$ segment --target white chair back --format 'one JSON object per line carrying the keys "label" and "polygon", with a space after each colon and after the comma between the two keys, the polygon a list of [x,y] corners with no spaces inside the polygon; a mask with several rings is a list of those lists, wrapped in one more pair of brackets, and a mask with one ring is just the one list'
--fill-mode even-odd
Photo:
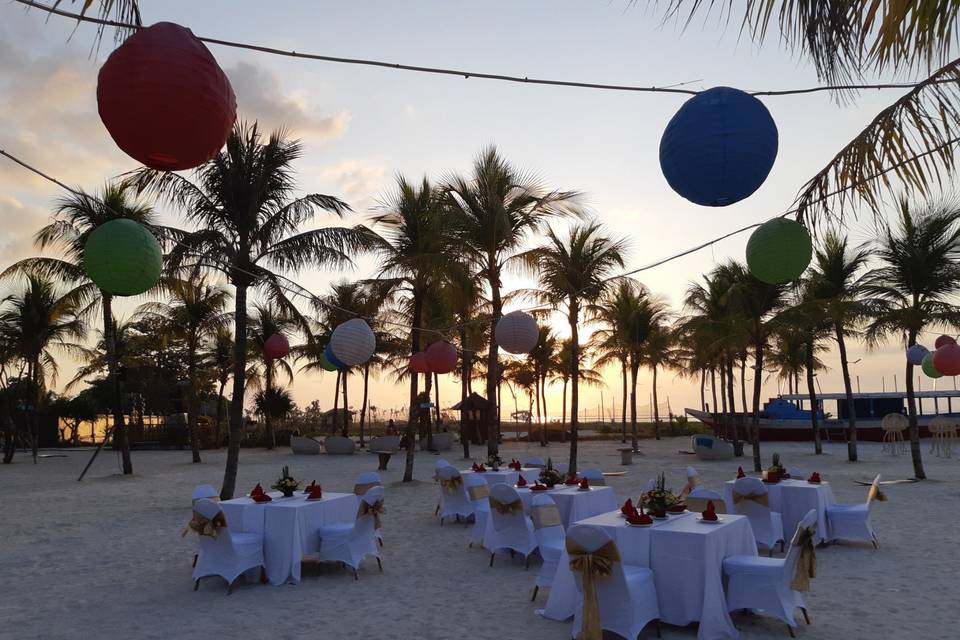
{"label": "white chair back", "polygon": [[697,487],[688,495],[685,501],[690,511],[699,512],[706,510],[707,501],[713,501],[716,513],[723,514],[728,512],[725,500],[719,492],[702,487]]}
{"label": "white chair back", "polygon": [[439,479],[439,471],[446,467],[451,466],[448,461],[440,457],[434,464],[434,474],[433,478],[435,481]]}
{"label": "white chair back", "polygon": [[[490,511],[494,530],[501,531],[516,528],[526,529],[526,517],[523,512],[521,499],[516,489],[504,483],[499,483],[492,486],[490,490]],[[495,506],[494,501],[504,505],[518,503],[522,506],[519,510],[509,514],[501,513]]]}
{"label": "white chair back", "polygon": [[488,498],[490,494],[490,487],[482,476],[478,474],[467,474],[464,478],[464,484],[468,498],[476,507],[481,506],[485,510],[489,503]]}
{"label": "white chair back", "polygon": [[793,536],[784,562],[784,570],[782,578],[785,582],[785,586],[789,590],[797,569],[797,564],[800,556],[801,548],[795,543],[803,530],[812,530],[815,535],[817,520],[817,511],[812,509],[801,519]]}
{"label": "white chair back", "polygon": [[[201,552],[215,554],[219,556],[232,553],[233,548],[232,539],[229,533],[229,529],[222,529],[219,535],[215,536],[202,535],[198,536]],[[212,520],[223,511],[219,503],[209,499],[204,498],[197,501],[194,507],[194,511],[207,519]]]}
{"label": "white chair back", "polygon": [[[363,516],[357,517],[354,529],[354,535],[360,537],[368,535],[372,535],[375,529],[375,517],[368,513]],[[360,496],[360,500],[367,505],[373,506],[378,502],[383,502],[385,494],[383,488],[378,486],[370,488],[366,493]]]}
{"label": "white chair back", "polygon": [[[747,516],[755,537],[759,541],[770,541],[774,536],[774,531],[771,519],[771,510],[768,503],[768,489],[760,479],[753,477],[745,477],[736,480],[733,487],[734,501],[733,509],[738,513]],[[736,502],[738,496],[745,496],[741,501]]]}
{"label": "white chair back", "polygon": [[192,490],[192,502],[195,504],[198,500],[207,499],[215,501],[219,501],[219,493],[212,485],[206,484],[198,485]]}
{"label": "white chair back", "polygon": [[381,486],[381,480],[379,474],[376,472],[366,472],[358,475],[358,476],[355,482],[354,491],[355,495],[362,496],[372,488]]}
{"label": "white chair back", "polygon": [[559,473],[565,476],[567,475],[569,468],[568,463],[554,463],[554,469]]}
{"label": "white chair back", "polygon": [[539,545],[562,548],[565,536],[559,511],[552,497],[544,493],[538,493],[533,496],[531,508],[531,518],[535,529],[535,533]]}
{"label": "white chair back", "polygon": [[524,467],[533,467],[542,468],[546,465],[543,459],[539,457],[529,457],[524,463]]}
{"label": "white chair back", "polygon": [[642,493],[645,494],[655,489],[656,483],[655,479],[652,478],[647,480],[642,489]]}
{"label": "white chair back", "polygon": [[581,472],[581,477],[587,478],[589,485],[600,486],[605,486],[606,483],[601,468],[590,468]]}
{"label": "white chair back", "polygon": [[867,494],[866,503],[867,507],[869,508],[879,492],[879,485],[881,478],[881,474],[877,474],[872,482]]}
{"label": "white chair back", "polygon": [[[612,562],[611,575],[604,577],[595,577],[596,593],[599,606],[601,627],[607,629],[619,629],[630,625],[624,620],[631,618],[634,605],[631,601],[622,562]],[[591,525],[574,525],[567,531],[566,542],[568,553],[573,543],[588,552],[593,552],[611,542],[615,545],[611,536],[604,528]],[[573,572],[578,591],[583,594],[582,576],[578,572]],[[578,624],[582,622],[582,614],[578,610],[576,614]]]}
{"label": "white chair back", "polygon": [[[457,513],[466,515],[471,514],[473,510],[467,495],[465,486],[462,482],[462,476],[458,470],[453,467],[448,465],[439,469],[438,476],[441,483],[440,490],[441,512],[449,514]],[[461,479],[461,483],[456,489],[450,490],[446,489],[443,485],[445,481],[451,481],[455,479]]]}

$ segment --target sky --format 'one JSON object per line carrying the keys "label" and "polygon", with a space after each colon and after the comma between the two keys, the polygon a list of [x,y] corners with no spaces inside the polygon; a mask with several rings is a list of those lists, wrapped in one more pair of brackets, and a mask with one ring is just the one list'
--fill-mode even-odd
{"label": "sky", "polygon": [[[438,178],[466,171],[482,147],[493,143],[515,165],[538,175],[551,187],[583,191],[585,205],[613,237],[628,240],[628,267],[634,268],[787,210],[799,188],[882,109],[899,97],[896,91],[864,92],[853,102],[838,103],[829,93],[763,98],[779,128],[779,156],[765,184],[750,198],[725,208],[703,208],[672,192],[659,170],[658,147],[663,128],[686,98],[680,95],[618,92],[514,84],[284,58],[250,51],[210,46],[234,86],[240,117],[271,127],[285,126],[306,148],[295,168],[303,191],[338,195],[355,209],[350,222],[360,222],[390,189],[396,175]],[[173,20],[200,35],[300,51],[533,77],[654,86],[683,85],[696,91],[723,84],[746,90],[795,88],[819,85],[811,65],[782,48],[775,36],[759,48],[715,17],[695,21],[687,29],[627,0],[490,0],[480,3],[443,1],[257,2],[246,0],[141,0],[144,24]],[[95,112],[97,70],[114,46],[111,34],[95,49],[95,27],[7,3],[0,6],[0,146],[68,184],[94,190],[113,176],[138,166],[114,145]],[[0,157],[0,266],[33,254],[32,234],[49,219],[53,203],[62,191]],[[744,234],[638,275],[642,283],[671,302],[678,314],[685,288],[720,261],[742,258],[748,234]],[[893,343],[870,351],[858,344],[849,349],[856,386],[865,391],[892,389],[895,374],[902,389],[902,349]],[[660,405],[677,413],[700,404],[698,384],[669,372],[659,377]],[[355,269],[338,273],[313,270],[294,275],[300,285],[323,295],[333,280],[371,276],[376,265],[369,257],[357,256]],[[291,390],[301,406],[319,398],[322,407],[332,406],[333,375],[298,375]],[[581,403],[589,417],[620,403],[618,373],[606,371],[607,388],[582,390]],[[406,391],[388,379],[373,381],[370,401],[383,409],[405,405]],[[823,391],[842,391],[838,359],[833,351],[823,357],[830,369],[817,377]],[[874,236],[872,219],[850,220],[847,231],[855,243]],[[644,371],[639,382],[640,414],[649,413],[650,375]],[[460,397],[455,379],[441,381],[441,406]],[[548,388],[548,412],[559,415],[560,385]],[[531,280],[512,274],[504,284],[507,290],[530,286]],[[119,305],[117,314],[127,318],[142,298]],[[160,208],[163,222],[178,224],[178,212]],[[777,395],[778,383],[765,379],[764,397]],[[351,382],[351,404],[359,404],[359,381]],[[66,358],[59,385],[73,375]],[[561,336],[568,333],[559,317],[552,322]]]}

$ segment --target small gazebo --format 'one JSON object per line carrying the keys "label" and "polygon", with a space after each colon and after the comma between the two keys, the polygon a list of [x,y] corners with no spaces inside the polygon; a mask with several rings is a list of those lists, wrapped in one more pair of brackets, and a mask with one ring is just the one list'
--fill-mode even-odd
{"label": "small gazebo", "polygon": [[492,407],[492,403],[475,392],[471,392],[469,396],[450,408],[460,411],[461,439],[478,445],[487,442],[487,422],[488,414]]}

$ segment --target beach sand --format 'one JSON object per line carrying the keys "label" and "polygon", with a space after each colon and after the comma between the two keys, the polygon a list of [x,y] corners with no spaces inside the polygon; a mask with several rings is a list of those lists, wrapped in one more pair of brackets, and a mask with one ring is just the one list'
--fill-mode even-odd
{"label": "beach sand", "polygon": [[[450,523],[442,527],[433,515],[437,491],[430,478],[437,455],[417,452],[416,483],[401,484],[402,458],[395,457],[382,477],[387,492],[382,575],[372,559],[360,570],[360,581],[336,567],[305,563],[302,584],[278,586],[239,583],[230,597],[221,579],[209,578],[194,593],[191,579],[192,539],[179,536],[190,515],[190,491],[198,483],[220,484],[225,451],[203,452],[203,464],[190,464],[190,452],[134,452],[135,476],[119,476],[116,453],[104,450],[83,483],[75,481],[91,452],[75,450],[33,464],[19,452],[14,465],[0,467],[3,503],[0,573],[0,638],[127,638],[303,638],[553,640],[569,637],[570,624],[541,619],[534,612],[545,604],[545,593],[529,602],[537,564],[525,572],[521,558],[499,560],[491,570],[484,550],[467,548],[465,527]],[[864,543],[847,543],[818,550],[818,575],[806,600],[813,624],[800,626],[797,637],[810,639],[900,637],[931,640],[958,637],[956,540],[960,526],[960,459],[940,459],[926,453],[930,443],[923,442],[928,482],[884,487],[890,501],[874,505],[872,519],[881,542],[879,551]],[[665,470],[670,487],[681,488],[688,463],[699,469],[705,487],[720,488],[741,463],[749,471],[750,459],[705,462],[677,452],[690,447],[687,437],[641,442],[643,453],[630,468],[619,466],[618,441],[581,443],[581,465],[628,473],[608,479],[620,501],[637,494],[645,480]],[[882,472],[887,480],[912,476],[910,457],[882,455],[879,443],[860,444],[861,463],[847,464],[844,444],[826,444],[826,455],[814,457],[811,443],[763,443],[765,463],[778,450],[785,465],[820,471],[842,503],[863,501],[867,489],[854,483]],[[242,450],[237,493],[245,492],[256,483],[271,484],[286,464],[295,477],[321,482],[325,490],[350,492],[358,472],[376,469],[376,456],[295,456],[285,450]],[[734,616],[743,638],[787,638],[786,628],[773,618]],[[505,458],[538,455],[565,461],[566,445],[505,445],[500,454]],[[663,638],[696,638],[696,627],[663,627]],[[457,467],[468,468],[456,450],[443,454]],[[656,637],[652,625],[641,637]]]}

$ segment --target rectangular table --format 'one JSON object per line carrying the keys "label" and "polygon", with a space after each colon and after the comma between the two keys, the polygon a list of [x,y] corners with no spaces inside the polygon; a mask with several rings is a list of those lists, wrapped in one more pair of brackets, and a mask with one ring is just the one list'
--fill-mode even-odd
{"label": "rectangular table", "polygon": [[522,468],[519,472],[508,468],[501,468],[496,471],[488,470],[480,473],[470,470],[461,470],[460,472],[463,476],[477,473],[482,476],[489,486],[496,484],[505,484],[515,485],[521,473],[528,484],[533,484],[538,480],[541,469],[537,468]]}
{"label": "rectangular table", "polygon": [[234,531],[262,534],[264,539],[264,557],[267,578],[271,584],[300,583],[301,561],[305,554],[319,551],[318,528],[327,525],[354,522],[357,512],[357,497],[351,493],[324,492],[322,500],[307,502],[305,494],[299,493],[290,498],[283,498],[280,493],[270,493],[273,501],[265,503],[256,503],[249,496],[220,502],[229,526]]}
{"label": "rectangular table", "polygon": [[[653,569],[662,621],[680,627],[699,620],[698,638],[702,640],[717,638],[737,638],[738,634],[727,612],[722,579],[722,561],[732,555],[757,555],[756,543],[746,517],[734,515],[723,515],[720,524],[705,524],[698,522],[699,514],[688,513],[670,517],[665,521],[657,521],[649,528],[628,527],[616,510],[576,522],[598,526],[607,530],[616,542],[624,563]],[[565,620],[571,617],[580,603],[575,581],[569,567],[569,558],[564,550],[545,609],[540,613],[550,619]]]}
{"label": "rectangular table", "polygon": [[[833,505],[836,501],[829,483],[812,484],[802,479],[790,479],[766,484],[771,510],[781,513],[785,542],[789,544],[801,519],[812,509],[817,511],[817,531],[815,543],[819,544],[831,539],[828,529],[826,510],[828,506]],[[726,481],[724,488],[724,498],[730,512],[737,512],[733,499],[733,487],[735,481]]]}

